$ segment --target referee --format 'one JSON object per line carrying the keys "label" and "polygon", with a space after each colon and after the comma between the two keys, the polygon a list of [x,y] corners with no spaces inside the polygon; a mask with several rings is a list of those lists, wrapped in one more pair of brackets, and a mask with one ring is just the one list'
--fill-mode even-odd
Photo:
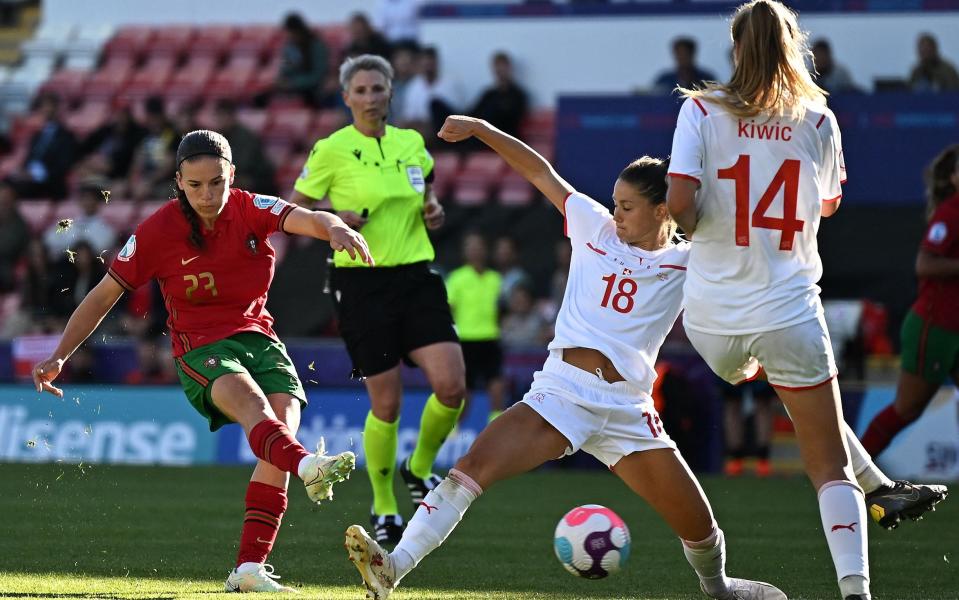
{"label": "referee", "polygon": [[403,523],[393,491],[393,474],[397,459],[397,437],[402,394],[401,361],[411,362],[423,369],[433,391],[423,409],[416,447],[399,469],[415,507],[440,479],[431,469],[441,446],[459,418],[465,394],[465,369],[442,278],[428,268],[435,255],[426,230],[441,227],[445,214],[431,191],[433,161],[419,133],[386,125],[392,91],[393,69],[385,59],[371,54],[347,59],[339,68],[343,98],[352,113],[353,123],[316,142],[296,183],[292,198],[298,204],[332,211],[366,238],[376,267],[336,254],[330,283],[342,335],[354,367],[354,374],[363,377],[372,405],[365,424],[363,442],[368,473],[373,490],[372,525],[379,543],[396,543],[402,535]]}

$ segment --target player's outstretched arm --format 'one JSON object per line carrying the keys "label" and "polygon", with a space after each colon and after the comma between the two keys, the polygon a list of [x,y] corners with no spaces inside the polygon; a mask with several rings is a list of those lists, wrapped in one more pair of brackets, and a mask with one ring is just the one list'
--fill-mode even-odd
{"label": "player's outstretched arm", "polygon": [[483,120],[461,115],[452,115],[447,118],[438,136],[449,142],[456,142],[475,137],[484,143],[503,158],[510,166],[542,192],[559,211],[564,214],[565,199],[576,190],[571,185],[558,175],[549,162],[530,147],[520,140],[505,133]]}
{"label": "player's outstretched arm", "polygon": [[303,208],[297,207],[290,212],[283,224],[283,228],[287,233],[307,236],[329,241],[331,248],[335,251],[345,251],[353,259],[359,258],[371,266],[374,262],[365,239],[359,232],[352,229],[338,216],[328,212],[312,212]]}
{"label": "player's outstretched arm", "polygon": [[125,290],[109,273],[87,294],[72,314],[54,353],[47,359],[37,364],[33,371],[33,380],[38,392],[47,391],[59,397],[63,396],[62,390],[52,385],[66,361],[97,327],[116,303]]}

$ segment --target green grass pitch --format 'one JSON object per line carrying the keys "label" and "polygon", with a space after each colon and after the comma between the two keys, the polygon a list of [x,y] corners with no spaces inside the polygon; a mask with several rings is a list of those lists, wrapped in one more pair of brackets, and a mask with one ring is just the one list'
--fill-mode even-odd
{"label": "green grass pitch", "polygon": [[[0,472],[0,598],[217,598],[235,556],[249,467],[167,468],[2,464]],[[393,596],[398,599],[638,599],[663,600],[702,598],[678,542],[652,512],[609,473],[547,470],[503,483],[484,494],[444,546],[428,557]],[[811,486],[801,479],[739,480],[703,478],[703,484],[727,537],[729,574],[774,582],[793,599],[835,599],[838,593]],[[301,590],[304,598],[332,599],[363,598],[364,592],[342,546],[344,528],[355,521],[366,525],[370,499],[364,472],[337,487],[334,503],[311,506],[296,480],[291,485],[290,504],[271,561],[284,582]],[[875,600],[956,599],[959,590],[959,503],[954,498],[924,520],[889,533],[870,523],[870,550]],[[552,554],[552,531],[559,517],[570,508],[583,503],[601,503],[614,509],[629,523],[634,549],[624,571],[605,580],[587,581],[566,574]]]}

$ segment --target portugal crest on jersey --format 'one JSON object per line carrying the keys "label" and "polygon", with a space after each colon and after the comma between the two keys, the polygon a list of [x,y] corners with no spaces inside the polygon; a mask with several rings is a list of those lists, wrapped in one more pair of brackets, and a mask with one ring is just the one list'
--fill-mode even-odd
{"label": "portugal crest on jersey", "polygon": [[121,249],[116,259],[123,262],[127,262],[134,256],[136,249],[136,235],[131,235],[130,237]]}

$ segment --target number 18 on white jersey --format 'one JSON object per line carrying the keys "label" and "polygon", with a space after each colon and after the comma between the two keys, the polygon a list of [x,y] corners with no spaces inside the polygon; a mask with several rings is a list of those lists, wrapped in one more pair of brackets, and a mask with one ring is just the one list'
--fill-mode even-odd
{"label": "number 18 on white jersey", "polygon": [[674,136],[669,175],[693,180],[701,184],[696,200],[698,222],[693,239],[685,287],[686,327],[708,333],[738,335],[779,329],[809,320],[822,313],[817,283],[823,273],[816,239],[823,202],[838,202],[845,177],[839,131],[834,115],[827,107],[809,106],[802,119],[762,116],[743,120],[725,111],[719,103],[689,98],[682,106]]}

